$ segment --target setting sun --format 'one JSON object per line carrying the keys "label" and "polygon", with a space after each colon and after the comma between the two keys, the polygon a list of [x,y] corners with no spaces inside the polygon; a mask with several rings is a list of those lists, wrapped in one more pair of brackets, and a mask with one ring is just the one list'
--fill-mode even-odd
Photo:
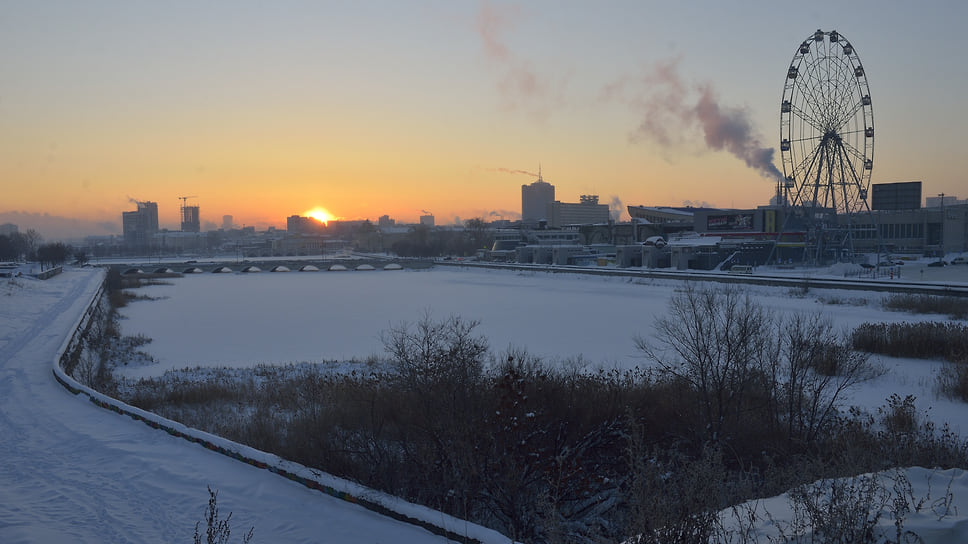
{"label": "setting sun", "polygon": [[308,211],[304,212],[303,216],[310,217],[315,219],[327,225],[329,221],[337,219],[332,214],[325,209],[318,206]]}

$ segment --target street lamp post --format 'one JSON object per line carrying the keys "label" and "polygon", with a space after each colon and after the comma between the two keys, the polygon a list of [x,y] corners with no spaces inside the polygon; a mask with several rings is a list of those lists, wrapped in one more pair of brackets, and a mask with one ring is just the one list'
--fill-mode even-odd
{"label": "street lamp post", "polygon": [[940,200],[941,222],[941,227],[939,237],[939,247],[940,251],[939,260],[943,260],[944,252],[944,228],[945,224],[944,203],[944,193],[939,193]]}

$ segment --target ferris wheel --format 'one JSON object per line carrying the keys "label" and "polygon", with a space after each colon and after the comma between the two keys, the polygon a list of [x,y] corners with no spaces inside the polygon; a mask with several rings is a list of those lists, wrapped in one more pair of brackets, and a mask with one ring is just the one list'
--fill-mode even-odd
{"label": "ferris wheel", "polygon": [[874,132],[872,103],[866,72],[853,45],[839,32],[817,30],[799,45],[786,74],[780,114],[780,146],[785,179],[783,186],[785,203],[799,215],[802,228],[806,231],[805,246],[811,258],[822,260],[853,255],[855,238],[877,238],[876,228],[872,220],[855,217],[861,212],[871,213],[867,201],[873,166]]}

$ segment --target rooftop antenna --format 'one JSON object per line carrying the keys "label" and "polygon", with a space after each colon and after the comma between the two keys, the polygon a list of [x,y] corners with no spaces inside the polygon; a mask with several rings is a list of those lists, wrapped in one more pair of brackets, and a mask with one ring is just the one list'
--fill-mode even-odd
{"label": "rooftop antenna", "polygon": [[541,171],[541,165],[539,161],[539,168],[538,181],[543,181]]}

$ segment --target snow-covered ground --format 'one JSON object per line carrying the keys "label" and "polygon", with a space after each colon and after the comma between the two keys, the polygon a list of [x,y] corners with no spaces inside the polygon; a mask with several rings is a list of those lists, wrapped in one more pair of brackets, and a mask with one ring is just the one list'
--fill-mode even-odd
{"label": "snow-covered ground", "polygon": [[[188,540],[206,505],[206,485],[218,490],[222,514],[232,511],[235,530],[256,527],[256,542],[443,542],[426,531],[386,518],[99,408],[56,384],[50,371],[58,350],[97,287],[99,271],[70,269],[46,282],[21,278],[0,283],[0,542],[168,542]],[[480,329],[497,352],[508,346],[524,347],[549,359],[562,360],[580,355],[591,365],[630,367],[647,363],[637,356],[632,339],[646,334],[681,283],[539,273],[439,268],[426,271],[203,275],[191,275],[139,291],[159,300],[134,302],[124,310],[123,333],[143,333],[155,340],[143,348],[159,360],[158,364],[123,369],[128,376],[157,375],[170,368],[361,358],[381,353],[380,332],[403,321],[415,321],[427,310],[439,319],[451,314],[482,321]],[[938,362],[875,357],[889,372],[855,391],[849,402],[873,410],[892,394],[918,396],[918,409],[938,423],[949,422],[957,433],[968,434],[968,405],[937,398],[932,390]],[[845,329],[867,321],[937,320],[944,316],[919,316],[883,311],[878,293],[812,290],[800,298],[786,288],[755,287],[750,293],[778,314],[796,311],[822,312]],[[930,525],[941,532],[924,540],[929,544],[963,540],[965,517],[956,514]],[[937,481],[952,481],[953,507],[968,512],[968,488],[959,472],[937,475]],[[926,479],[923,471],[910,471],[912,482]],[[782,502],[770,503],[770,513],[783,512]],[[912,519],[920,529],[930,515]]]}
{"label": "snow-covered ground", "polygon": [[80,396],[73,395],[55,381],[51,370],[57,353],[100,283],[101,270],[71,269],[47,282],[24,278],[0,280],[0,542],[7,544],[61,542],[163,543],[191,541],[196,522],[202,521],[208,498],[207,485],[217,490],[222,518],[232,511],[233,543],[246,528],[255,527],[254,542],[333,542],[414,543],[447,542],[423,529],[378,515],[357,505],[324,495],[262,469],[250,466],[99,407]]}

